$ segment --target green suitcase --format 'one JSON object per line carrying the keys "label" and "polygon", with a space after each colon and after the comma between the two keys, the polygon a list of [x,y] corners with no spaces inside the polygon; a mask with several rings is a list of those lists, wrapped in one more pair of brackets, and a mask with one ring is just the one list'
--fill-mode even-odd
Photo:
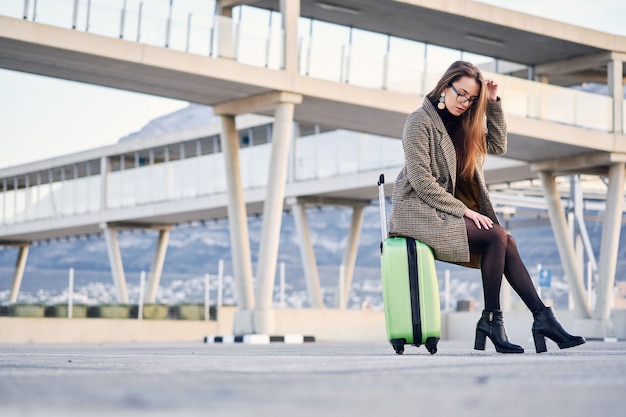
{"label": "green suitcase", "polygon": [[434,257],[431,249],[426,244],[409,237],[387,237],[384,195],[384,176],[381,174],[379,181],[379,192],[381,208],[381,221],[383,233],[383,240],[381,244],[381,273],[387,336],[397,354],[403,354],[405,344],[417,346],[424,345],[431,354],[436,353],[441,330],[439,291]]}

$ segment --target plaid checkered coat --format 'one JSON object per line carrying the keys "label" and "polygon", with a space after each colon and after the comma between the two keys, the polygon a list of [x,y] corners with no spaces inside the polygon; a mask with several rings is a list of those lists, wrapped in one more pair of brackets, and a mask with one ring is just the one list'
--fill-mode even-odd
{"label": "plaid checkered coat", "polygon": [[[465,263],[470,261],[470,252],[463,214],[467,208],[464,203],[454,197],[457,170],[455,149],[452,140],[448,134],[440,117],[430,101],[425,98],[423,106],[408,116],[405,124],[402,141],[405,158],[405,164],[396,179],[393,190],[389,229],[389,236],[409,236],[424,242],[432,248],[436,259],[454,263]],[[487,105],[487,149],[490,154],[505,154],[507,145],[506,125],[500,99]],[[479,200],[480,212],[499,224],[488,194],[482,168],[484,161],[482,157],[477,160],[476,175],[480,191]]]}

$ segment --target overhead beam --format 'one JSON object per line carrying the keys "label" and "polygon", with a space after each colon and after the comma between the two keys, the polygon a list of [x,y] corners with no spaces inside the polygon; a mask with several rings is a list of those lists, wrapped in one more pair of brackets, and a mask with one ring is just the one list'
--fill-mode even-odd
{"label": "overhead beam", "polygon": [[213,114],[223,116],[231,116],[248,113],[256,113],[264,111],[273,110],[278,104],[282,103],[301,104],[303,99],[302,95],[281,91],[279,91],[255,95],[218,104],[213,106]]}
{"label": "overhead beam", "polygon": [[550,76],[555,75],[568,74],[590,69],[595,68],[602,65],[606,65],[611,59],[611,53],[606,53],[583,56],[546,64],[537,65],[533,68],[536,75],[546,75]]}
{"label": "overhead beam", "polygon": [[606,167],[614,163],[622,163],[626,162],[626,154],[616,153],[596,153],[567,158],[534,163],[531,164],[531,170],[534,172],[548,171],[560,174],[564,173],[575,172],[580,173],[581,170],[591,169],[596,170],[600,167]]}
{"label": "overhead beam", "polygon": [[301,197],[291,197],[286,200],[286,205],[293,205],[297,204],[304,205],[335,206],[346,206],[350,207],[367,206],[370,204],[370,200],[355,199],[345,198],[339,198],[319,196],[303,196]]}

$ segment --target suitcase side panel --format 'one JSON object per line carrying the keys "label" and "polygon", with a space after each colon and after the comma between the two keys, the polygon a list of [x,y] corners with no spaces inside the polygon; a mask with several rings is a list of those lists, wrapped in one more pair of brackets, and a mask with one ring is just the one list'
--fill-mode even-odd
{"label": "suitcase side panel", "polygon": [[419,241],[416,241],[418,264],[418,280],[420,299],[420,303],[422,339],[421,343],[426,343],[426,340],[430,337],[440,338],[441,331],[440,302],[437,275],[434,257],[431,249],[425,244]]}
{"label": "suitcase side panel", "polygon": [[383,243],[381,259],[381,270],[384,308],[387,334],[389,340],[396,339],[405,339],[407,344],[414,344],[413,335],[412,312],[410,294],[410,289],[406,240],[405,238],[387,238]]}

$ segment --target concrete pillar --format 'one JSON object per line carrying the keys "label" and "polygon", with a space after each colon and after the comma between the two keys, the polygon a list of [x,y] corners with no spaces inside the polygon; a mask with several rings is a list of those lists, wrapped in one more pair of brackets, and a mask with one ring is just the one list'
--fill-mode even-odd
{"label": "concrete pillar", "polygon": [[569,282],[570,290],[573,296],[575,304],[575,313],[580,318],[586,318],[590,317],[589,307],[586,302],[582,273],[576,267],[576,256],[573,244],[569,236],[567,224],[556,185],[554,176],[551,172],[541,171],[539,175],[542,185],[547,203],[550,220],[562,263]]}
{"label": "concrete pillar", "polygon": [[107,205],[108,195],[108,184],[109,162],[109,158],[105,156],[100,158],[100,209],[103,211],[107,209],[108,203]]}
{"label": "concrete pillar", "polygon": [[[360,234],[362,226],[364,207],[362,206],[354,206],[353,210],[350,228],[346,246],[342,261],[343,269],[343,283],[340,275],[338,285],[338,291],[336,292],[334,304],[335,308],[345,309],[347,306],[347,300],[354,274],[357,253]],[[342,300],[340,300],[339,294],[343,294]],[[344,285],[342,289],[340,289],[340,285]]]}
{"label": "concrete pillar", "polygon": [[304,205],[296,202],[292,206],[292,210],[298,238],[303,266],[311,307],[318,309],[324,307],[321,293],[321,289],[316,261],[311,241],[309,229]]}
{"label": "concrete pillar", "polygon": [[116,287],[118,302],[127,304],[129,301],[124,270],[119,245],[116,234],[116,230],[103,223],[100,227],[104,235],[111,269],[114,283]]}
{"label": "concrete pillar", "polygon": [[[293,116],[295,104],[290,102],[282,102],[276,105],[272,136],[272,149],[270,159],[270,166],[264,204],[262,233],[258,261],[256,299],[256,310],[269,310],[272,306],[272,298],[275,279],[281,224],[284,205],[285,187],[287,176],[289,149],[292,139]],[[260,333],[267,333],[271,332],[269,320],[261,319],[255,312],[255,330]]]}
{"label": "concrete pillar", "polygon": [[234,116],[221,116],[222,125],[221,140],[225,163],[228,204],[228,214],[231,242],[231,252],[233,264],[233,269],[237,286],[238,304],[239,310],[251,310],[254,306],[254,298],[252,276],[252,269],[247,218],[247,213],[243,191],[239,155],[239,137],[236,129]]}
{"label": "concrete pillar", "polygon": [[30,244],[23,244],[19,246],[18,256],[16,262],[13,279],[9,296],[9,302],[16,303],[19,292],[24,272],[29,250]]}
{"label": "concrete pillar", "polygon": [[148,285],[144,297],[144,301],[148,303],[154,303],[156,299],[156,296],[160,281],[168,244],[171,228],[166,228],[159,231],[159,236],[158,238],[154,256],[151,266],[149,276]]}
{"label": "concrete pillar", "polygon": [[617,134],[622,134],[624,129],[623,110],[624,93],[623,80],[623,62],[619,60],[613,59],[607,64],[609,94],[613,99],[613,131]]}
{"label": "concrete pillar", "polygon": [[285,39],[283,58],[284,56],[284,71],[296,73],[299,71],[298,52],[298,22],[300,15],[300,0],[280,0],[280,11],[282,15],[282,27]]}
{"label": "concrete pillar", "polygon": [[603,224],[598,275],[598,282],[596,296],[596,303],[593,318],[599,320],[608,321],[610,317],[611,301],[613,297],[613,288],[615,280],[615,275],[617,258],[622,220],[622,216],[624,200],[624,187],[625,163],[615,163],[610,166],[608,176],[609,180]]}

